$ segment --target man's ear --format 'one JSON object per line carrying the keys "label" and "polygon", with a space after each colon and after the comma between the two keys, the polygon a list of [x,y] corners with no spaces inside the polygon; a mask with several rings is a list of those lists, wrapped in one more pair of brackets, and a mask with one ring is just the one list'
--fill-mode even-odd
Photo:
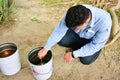
{"label": "man's ear", "polygon": [[84,27],[88,25],[88,22],[84,22],[83,25]]}
{"label": "man's ear", "polygon": [[89,20],[86,20],[83,25],[83,26],[87,26],[89,22]]}

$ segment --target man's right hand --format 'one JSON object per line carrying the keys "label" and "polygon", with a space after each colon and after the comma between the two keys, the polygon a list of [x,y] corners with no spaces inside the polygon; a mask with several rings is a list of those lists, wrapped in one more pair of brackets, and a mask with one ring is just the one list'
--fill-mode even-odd
{"label": "man's right hand", "polygon": [[47,53],[49,51],[44,48],[41,48],[43,49],[39,50],[38,55],[38,56],[41,60]]}

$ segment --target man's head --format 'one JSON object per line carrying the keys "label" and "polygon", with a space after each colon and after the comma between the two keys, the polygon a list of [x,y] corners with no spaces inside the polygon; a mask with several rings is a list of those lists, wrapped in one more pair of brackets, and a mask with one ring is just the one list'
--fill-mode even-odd
{"label": "man's head", "polygon": [[87,8],[81,5],[77,5],[75,6],[74,6],[68,9],[65,20],[66,24],[66,25],[68,28],[77,29],[81,30],[82,29],[86,26],[87,26],[87,25],[89,22],[91,18],[90,15],[90,10]]}

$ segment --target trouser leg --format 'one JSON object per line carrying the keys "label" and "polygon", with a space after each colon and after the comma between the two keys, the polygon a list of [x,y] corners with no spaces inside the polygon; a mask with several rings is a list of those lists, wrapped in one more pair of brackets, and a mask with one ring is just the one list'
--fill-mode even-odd
{"label": "trouser leg", "polygon": [[67,48],[72,48],[74,50],[80,49],[80,48],[91,41],[91,39],[80,38],[78,34],[76,34],[73,30],[69,29],[68,30],[65,35],[58,43],[60,46],[69,47]]}
{"label": "trouser leg", "polygon": [[[83,46],[91,41],[91,39],[80,38],[78,34],[76,34],[73,30],[69,29],[68,30],[65,35],[58,43],[60,46],[69,47],[67,48],[71,48],[74,50],[72,51],[79,49]],[[101,50],[97,52],[90,56],[83,57],[79,57],[80,61],[84,64],[90,64],[95,61],[98,57],[101,51]]]}
{"label": "trouser leg", "polygon": [[99,51],[90,56],[83,57],[79,57],[79,59],[81,62],[82,63],[88,65],[94,62],[98,57],[101,51],[100,49]]}

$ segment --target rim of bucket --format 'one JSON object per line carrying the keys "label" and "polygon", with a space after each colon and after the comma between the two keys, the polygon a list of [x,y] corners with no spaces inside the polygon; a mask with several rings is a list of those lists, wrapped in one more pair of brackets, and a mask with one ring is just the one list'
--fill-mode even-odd
{"label": "rim of bucket", "polygon": [[[14,43],[2,43],[4,44],[0,44],[0,48],[8,46],[11,46],[15,48],[15,50],[14,48],[15,52],[9,56],[0,58],[2,59],[3,58],[7,58],[13,55],[17,50],[18,49],[16,44]],[[2,49],[5,50],[11,50],[9,49]],[[0,52],[2,51],[1,49]]]}
{"label": "rim of bucket", "polygon": [[[28,60],[32,65],[39,66],[43,66],[41,65],[37,65],[31,62],[30,59],[30,55],[36,51],[43,49],[38,47],[36,48],[35,48],[29,52],[28,56]],[[44,63],[44,65],[48,63],[52,58],[52,51],[50,49],[47,53],[47,54],[50,53],[51,55],[51,56],[48,62]]]}

